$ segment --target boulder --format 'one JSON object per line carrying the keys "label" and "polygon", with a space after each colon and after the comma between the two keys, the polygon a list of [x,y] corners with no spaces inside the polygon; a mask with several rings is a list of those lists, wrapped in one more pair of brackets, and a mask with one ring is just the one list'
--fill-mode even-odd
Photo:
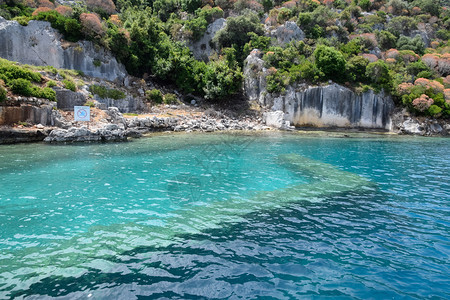
{"label": "boulder", "polygon": [[74,106],[82,106],[86,103],[86,99],[84,95],[81,93],[72,91],[67,89],[54,87],[54,89],[56,93],[57,104],[57,108],[63,110],[68,111],[72,111],[74,110]]}
{"label": "boulder", "polygon": [[283,127],[285,123],[284,120],[284,112],[279,110],[278,111],[266,112],[263,115],[263,122],[268,126],[279,129]]}
{"label": "boulder", "polygon": [[279,46],[282,46],[292,41],[300,41],[305,39],[305,33],[300,29],[296,23],[296,22],[291,21],[287,21],[286,23],[278,27],[270,32],[270,36],[274,38]]}

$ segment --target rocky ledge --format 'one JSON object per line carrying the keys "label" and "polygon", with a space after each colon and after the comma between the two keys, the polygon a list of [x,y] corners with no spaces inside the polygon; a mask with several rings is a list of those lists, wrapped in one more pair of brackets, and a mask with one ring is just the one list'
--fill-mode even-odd
{"label": "rocky ledge", "polygon": [[44,140],[48,136],[52,129],[47,128],[35,129],[22,129],[5,127],[0,129],[0,144],[11,144],[18,143],[35,142],[39,142]]}

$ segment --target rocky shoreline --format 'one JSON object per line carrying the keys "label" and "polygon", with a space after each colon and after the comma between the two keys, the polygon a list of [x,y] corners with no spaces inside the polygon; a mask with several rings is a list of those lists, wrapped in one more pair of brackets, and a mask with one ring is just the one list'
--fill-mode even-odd
{"label": "rocky shoreline", "polygon": [[[158,116],[123,116],[116,107],[111,107],[105,111],[106,118],[86,125],[68,122],[59,114],[56,119],[57,127],[46,127],[39,125],[29,128],[21,126],[17,128],[11,127],[0,127],[0,144],[6,144],[30,142],[63,143],[94,142],[121,142],[126,141],[130,138],[139,138],[146,134],[156,132],[215,132],[240,131],[297,130],[296,128],[287,125],[273,126],[267,126],[267,116],[263,117],[247,116],[241,119],[233,118],[220,114],[212,114],[208,115],[204,113],[192,115]],[[403,135],[434,136],[450,136],[450,124],[444,120],[424,119],[418,119],[402,112],[395,115],[393,119],[395,129],[389,132],[394,134]],[[349,132],[348,128],[313,128],[319,130]],[[362,130],[354,127],[352,131]]]}

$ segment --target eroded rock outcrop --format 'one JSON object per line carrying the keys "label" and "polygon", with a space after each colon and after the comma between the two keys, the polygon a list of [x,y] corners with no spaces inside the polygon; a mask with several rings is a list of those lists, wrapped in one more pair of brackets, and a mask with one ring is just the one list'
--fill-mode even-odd
{"label": "eroded rock outcrop", "polygon": [[255,49],[246,60],[244,70],[245,82],[244,80],[245,93],[250,100],[257,101],[263,106],[272,111],[284,111],[283,121],[289,121],[291,125],[300,126],[329,127],[369,128],[390,130],[392,123],[391,118],[394,108],[394,104],[390,96],[383,93],[377,93],[370,91],[358,94],[347,88],[337,84],[331,84],[323,86],[309,86],[305,84],[299,84],[288,86],[284,94],[271,94],[266,91],[266,81],[267,71],[261,58],[261,53]]}
{"label": "eroded rock outcrop", "polygon": [[287,21],[286,23],[278,27],[270,32],[270,36],[276,40],[276,44],[280,45],[281,46],[286,44],[292,41],[300,41],[305,39],[305,35],[303,31],[299,28],[296,22],[291,21]]}
{"label": "eroded rock outcrop", "polygon": [[217,32],[226,26],[226,20],[223,18],[219,18],[212,23],[208,25],[207,29],[204,35],[197,41],[188,44],[188,46],[191,50],[194,56],[198,60],[203,60],[207,61],[212,52],[211,42]]}
{"label": "eroded rock outcrop", "polygon": [[50,23],[41,21],[30,21],[27,26],[23,26],[15,21],[8,21],[0,16],[0,57],[13,61],[28,64],[43,66],[52,66],[59,68],[80,70],[86,75],[106,79],[112,81],[123,82],[127,75],[125,67],[116,60],[109,51],[95,45],[91,42],[87,41],[81,41],[77,43],[61,43],[62,35],[56,30],[51,27]]}

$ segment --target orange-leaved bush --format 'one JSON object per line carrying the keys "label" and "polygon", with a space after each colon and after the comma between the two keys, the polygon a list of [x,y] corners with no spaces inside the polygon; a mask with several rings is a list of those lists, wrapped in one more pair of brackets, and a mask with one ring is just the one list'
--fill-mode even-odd
{"label": "orange-leaved bush", "polygon": [[101,10],[110,15],[114,13],[116,11],[116,7],[113,1],[111,0],[87,0],[86,3],[87,7],[93,9],[97,9]]}
{"label": "orange-leaved bush", "polygon": [[433,90],[434,93],[442,93],[444,89],[444,86],[439,82],[434,80],[430,80],[423,78],[417,78],[414,83],[416,86],[420,85]]}
{"label": "orange-leaved bush", "polygon": [[434,100],[426,95],[424,94],[423,94],[418,98],[414,99],[412,103],[413,107],[419,111],[423,112],[429,108],[434,102]]}
{"label": "orange-leaved bush", "polygon": [[80,16],[80,21],[82,26],[82,30],[83,32],[86,36],[90,36],[95,38],[99,38],[103,36],[105,32],[101,23],[101,21],[97,14],[89,13],[82,13]]}
{"label": "orange-leaved bush", "polygon": [[40,7],[36,9],[32,14],[32,16],[36,16],[40,13],[43,12],[47,12],[53,10],[47,7]]}
{"label": "orange-leaved bush", "polygon": [[60,6],[58,6],[55,10],[60,14],[63,16],[67,17],[71,17],[73,14],[73,9],[71,7],[62,5]]}

